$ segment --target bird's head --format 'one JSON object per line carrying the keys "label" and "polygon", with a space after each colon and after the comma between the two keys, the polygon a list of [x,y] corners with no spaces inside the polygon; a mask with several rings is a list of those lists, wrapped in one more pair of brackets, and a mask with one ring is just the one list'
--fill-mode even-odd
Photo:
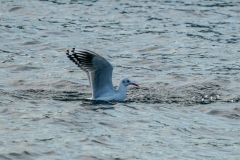
{"label": "bird's head", "polygon": [[125,86],[127,87],[129,85],[139,86],[137,84],[133,82],[129,79],[127,78],[125,78],[121,80],[121,83]]}

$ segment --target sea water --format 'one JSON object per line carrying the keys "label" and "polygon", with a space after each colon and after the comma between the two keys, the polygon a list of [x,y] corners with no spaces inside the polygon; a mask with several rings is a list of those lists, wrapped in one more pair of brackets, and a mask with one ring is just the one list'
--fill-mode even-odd
{"label": "sea water", "polygon": [[[84,159],[88,160],[103,159],[127,160],[132,159],[240,159],[240,78],[239,74],[240,68],[240,5],[239,1],[215,0],[158,1],[154,0],[116,0],[112,1],[100,0],[85,1],[81,0],[28,0],[23,1],[15,0],[0,0],[0,120],[0,159]],[[87,99],[91,96],[91,91],[86,74],[66,57],[66,50],[74,47],[78,49],[86,49],[91,50],[106,58],[113,65],[113,86],[117,85],[120,79],[127,77],[136,82],[140,87],[128,87],[127,97],[124,102],[94,102]]]}

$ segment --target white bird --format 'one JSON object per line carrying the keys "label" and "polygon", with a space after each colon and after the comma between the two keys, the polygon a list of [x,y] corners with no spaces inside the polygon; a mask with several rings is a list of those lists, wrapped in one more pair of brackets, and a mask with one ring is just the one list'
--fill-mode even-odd
{"label": "white bird", "polygon": [[128,85],[130,85],[139,86],[135,83],[134,83],[127,78],[120,80],[119,85],[117,89],[114,89],[112,82],[112,74],[113,68],[111,64],[104,58],[97,54],[91,51],[87,50],[83,50],[76,52],[74,47],[71,52],[71,54],[68,49],[67,52],[67,57],[72,61],[79,67],[84,71],[86,72],[88,77],[89,81],[92,91],[92,98],[90,98],[94,100],[115,101],[123,101],[126,97],[126,89]]}

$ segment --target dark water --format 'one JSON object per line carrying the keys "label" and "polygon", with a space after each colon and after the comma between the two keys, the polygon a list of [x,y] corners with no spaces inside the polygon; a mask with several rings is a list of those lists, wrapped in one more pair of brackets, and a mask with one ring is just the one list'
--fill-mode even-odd
{"label": "dark water", "polygon": [[[217,0],[191,1],[129,1],[121,0],[117,1],[49,0],[30,0],[26,1],[8,0],[0,0],[0,101],[0,159],[117,159],[236,159],[240,159],[240,84],[240,46],[240,2],[236,1]],[[92,50],[107,58],[114,67],[113,80],[115,86],[121,78],[128,77],[134,80],[139,84],[140,88],[129,87],[127,100],[122,103],[112,103],[94,102],[87,100],[91,95],[86,74],[66,58],[65,51],[72,47]]]}

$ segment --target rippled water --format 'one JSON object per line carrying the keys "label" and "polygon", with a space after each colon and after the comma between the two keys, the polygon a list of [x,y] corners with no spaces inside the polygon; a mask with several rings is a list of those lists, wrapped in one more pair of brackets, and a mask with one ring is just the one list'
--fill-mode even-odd
{"label": "rippled water", "polygon": [[[239,159],[240,155],[240,108],[239,104],[240,98],[240,46],[240,2],[223,0],[185,1],[176,1],[134,0],[130,1],[118,0],[113,1],[53,0],[39,0],[17,1],[1,0],[0,5],[0,109],[1,128],[0,133],[0,159],[139,159]],[[139,84],[140,88],[129,87],[127,100],[122,103],[112,103],[94,102],[87,100],[91,95],[86,74],[66,58],[65,51],[72,47],[92,50],[107,58],[114,67],[113,82],[115,86],[121,78],[128,77],[134,80]]]}

